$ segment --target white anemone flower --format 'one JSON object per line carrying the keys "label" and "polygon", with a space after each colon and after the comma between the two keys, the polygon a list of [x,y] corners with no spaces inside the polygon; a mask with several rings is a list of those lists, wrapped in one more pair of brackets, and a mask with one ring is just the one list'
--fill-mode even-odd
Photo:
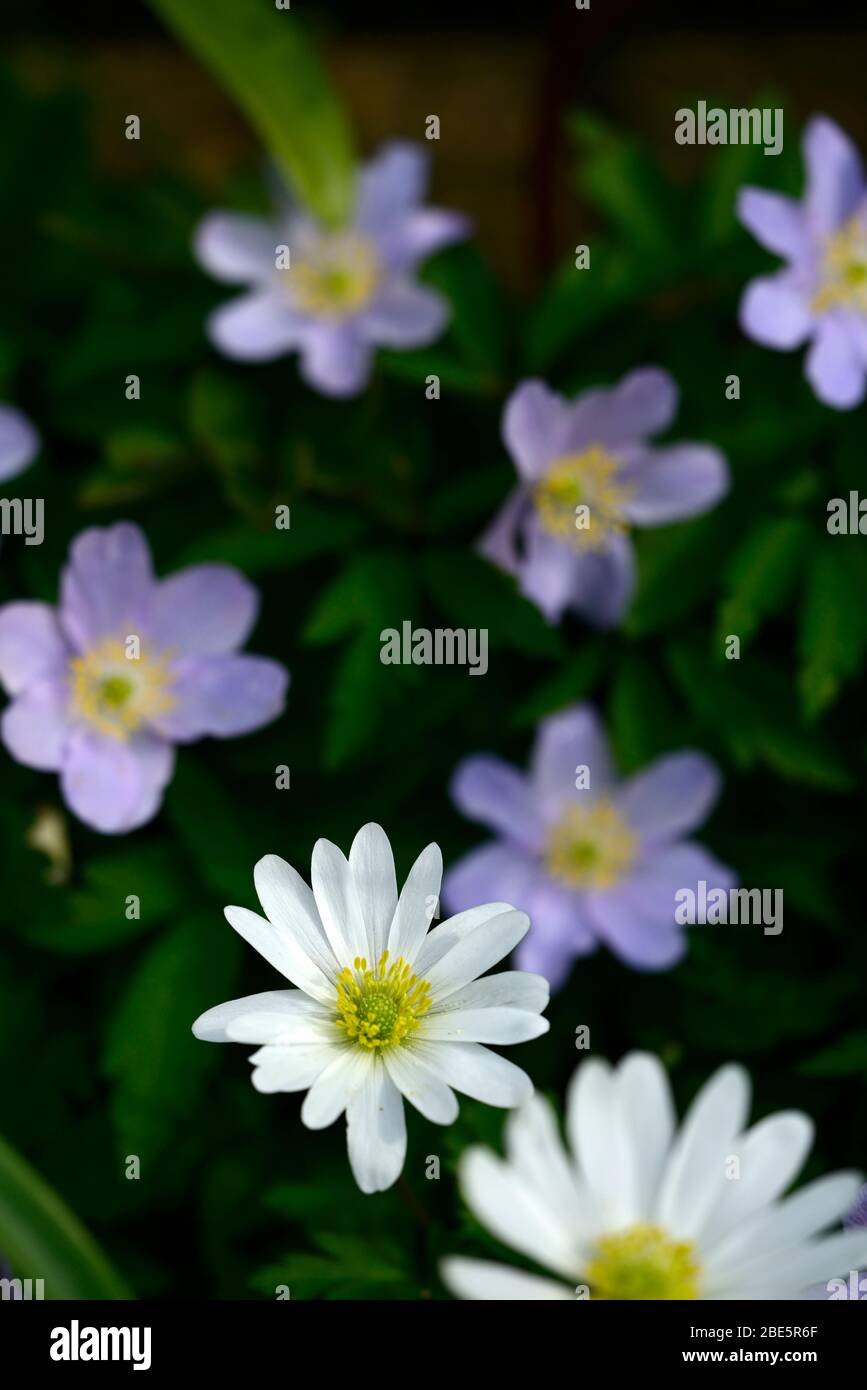
{"label": "white anemone flower", "polygon": [[483,1147],[472,1147],[461,1159],[461,1185],[466,1201],[480,1222],[501,1241],[556,1275],[556,1280],[498,1263],[452,1256],[442,1263],[443,1281],[459,1297],[480,1300],[561,1300],[583,1298],[613,1300],[773,1300],[802,1298],[811,1284],[856,1269],[867,1257],[867,1229],[830,1232],[852,1205],[862,1180],[858,1173],[842,1172],[820,1178],[784,1198],[813,1141],[813,1122],[797,1111],[777,1112],[746,1130],[750,1093],[749,1077],[740,1066],[724,1066],[703,1086],[678,1130],[666,1073],[656,1057],[633,1052],[615,1068],[600,1060],[587,1060],[575,1072],[567,1096],[566,1125],[572,1154],[564,1147],[552,1107],[538,1094],[507,1120],[505,1162]]}
{"label": "white anemone flower", "polygon": [[454,1090],[494,1106],[515,1107],[528,1099],[534,1087],[526,1073],[482,1044],[512,1044],[538,1037],[550,1027],[540,1014],[548,1002],[549,986],[542,976],[513,971],[477,978],[514,949],[529,927],[529,917],[502,902],[475,907],[431,928],[440,892],[442,860],[438,845],[430,844],[416,860],[398,898],[393,856],[388,838],[379,825],[368,824],[357,833],[347,860],[335,844],[319,839],[312,852],[311,889],[288,863],[270,854],[255,866],[254,881],[267,920],[243,907],[226,907],[227,921],[296,988],[252,995],[217,1006],[198,1018],[192,1030],[199,1039],[257,1044],[252,1082],[261,1093],[307,1091],[301,1110],[302,1123],[313,1130],[329,1126],[346,1111],[349,1161],[359,1188],[368,1193],[387,1189],[399,1178],[406,1157],[406,1131],[402,1096],[434,1123],[451,1124],[459,1112]]}

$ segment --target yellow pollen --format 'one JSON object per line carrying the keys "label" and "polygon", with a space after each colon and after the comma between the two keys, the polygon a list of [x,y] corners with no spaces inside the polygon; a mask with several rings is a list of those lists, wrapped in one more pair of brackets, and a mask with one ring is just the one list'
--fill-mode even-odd
{"label": "yellow pollen", "polygon": [[636,850],[635,837],[622,817],[608,800],[601,798],[586,807],[571,804],[550,834],[545,863],[550,874],[571,888],[594,890],[611,888],[625,875],[634,861]]}
{"label": "yellow pollen", "polygon": [[541,524],[546,531],[572,544],[575,548],[598,550],[612,533],[624,532],[628,526],[622,510],[632,491],[617,482],[616,476],[621,463],[598,444],[594,444],[577,454],[564,456],[556,460],[533,489],[533,501]]}
{"label": "yellow pollen", "polygon": [[301,251],[286,274],[289,292],[296,308],[315,317],[341,318],[358,311],[371,299],[380,279],[380,266],[374,250],[368,241],[356,233],[343,231],[323,234]]}
{"label": "yellow pollen", "polygon": [[365,957],[356,957],[352,968],[346,966],[337,977],[337,1026],[344,1030],[347,1039],[366,1049],[381,1049],[400,1044],[417,1028],[419,1021],[430,1007],[429,983],[412,973],[410,966],[400,956],[389,965],[387,949],[375,969],[369,967]]}
{"label": "yellow pollen", "polygon": [[824,249],[820,286],[812,301],[813,312],[821,313],[836,307],[847,307],[867,314],[867,225],[861,217],[856,215],[849,218],[840,230],[828,238]]}
{"label": "yellow pollen", "polygon": [[620,1232],[604,1236],[597,1242],[593,1257],[584,1272],[585,1281],[589,1285],[591,1299],[635,1301],[639,1300],[680,1301],[697,1300],[700,1271],[691,1243],[671,1240],[659,1227],[638,1224]]}
{"label": "yellow pollen", "polygon": [[127,657],[123,640],[108,639],[70,662],[70,697],[73,711],[88,724],[105,735],[124,741],[148,720],[169,710],[176,702],[169,691],[174,679],[168,669],[169,653],[149,658],[143,653],[137,658]]}

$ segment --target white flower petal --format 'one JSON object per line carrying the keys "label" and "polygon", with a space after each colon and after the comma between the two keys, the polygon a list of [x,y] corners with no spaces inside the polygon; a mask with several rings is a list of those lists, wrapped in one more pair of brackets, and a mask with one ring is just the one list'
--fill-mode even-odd
{"label": "white flower petal", "polygon": [[255,1088],[262,1093],[295,1092],[307,1090],[335,1058],[334,1048],[326,1045],[310,1045],[287,1048],[264,1046],[251,1056],[250,1060],[255,1069],[251,1078]]}
{"label": "white flower petal", "polygon": [[[364,1083],[375,1062],[369,1051],[362,1048],[346,1045],[342,1051],[332,1052],[333,1059],[312,1085],[302,1106],[301,1113],[302,1122],[310,1129],[322,1129],[333,1123],[345,1109],[351,1097]],[[287,1052],[295,1051],[288,1047]]]}
{"label": "white flower petal", "polygon": [[573,1300],[575,1296],[573,1289],[557,1282],[539,1277],[511,1267],[490,1262],[458,1257],[450,1257],[442,1261],[440,1268],[442,1280],[455,1295],[466,1300],[491,1301],[514,1301]]}
{"label": "white flower petal", "polygon": [[521,1104],[532,1094],[533,1086],[527,1074],[510,1062],[478,1043],[428,1043],[420,1041],[412,1045],[420,1060],[457,1091],[490,1105],[508,1108]]}
{"label": "white flower petal", "polygon": [[459,1109],[457,1099],[450,1087],[422,1063],[411,1047],[385,1049],[384,1061],[389,1074],[405,1098],[431,1122],[445,1125],[453,1123],[457,1117]]}
{"label": "white flower petal", "polygon": [[465,1201],[485,1228],[513,1249],[568,1279],[578,1279],[582,1259],[576,1251],[571,1232],[554,1207],[510,1166],[487,1149],[477,1145],[466,1152],[459,1166],[459,1182]]}
{"label": "white flower petal", "polygon": [[424,976],[430,985],[432,997],[436,1000],[442,999],[474,980],[512,951],[528,930],[530,923],[527,914],[514,910],[504,913],[499,913],[480,924],[462,940],[457,943],[436,965],[426,971]]}
{"label": "white flower petal", "polygon": [[335,999],[334,986],[303,950],[288,931],[244,907],[230,906],[224,909],[227,922],[277,970],[304,992],[326,1004],[332,1004]]}
{"label": "white flower petal", "polygon": [[277,855],[269,854],[260,859],[254,868],[254,882],[260,903],[267,918],[276,926],[289,932],[329,979],[334,979],[341,965],[334,956],[322,925],[312,890],[293,867]]}
{"label": "white flower petal", "polygon": [[751,1270],[750,1275],[760,1287],[765,1281],[788,1287],[792,1294],[804,1294],[811,1284],[847,1275],[867,1264],[867,1227],[838,1233],[805,1246],[799,1250],[787,1252],[782,1268],[779,1256],[770,1259],[761,1269]]}
{"label": "white flower petal", "polygon": [[447,919],[431,930],[425,939],[414,964],[415,972],[425,979],[431,969],[459,942],[463,940],[483,924],[495,916],[514,910],[510,904],[497,902],[477,906],[458,913]]}
{"label": "white flower petal", "polygon": [[553,1108],[544,1097],[534,1093],[520,1108],[509,1113],[505,1127],[506,1154],[509,1162],[528,1186],[534,1188],[558,1214],[563,1225],[570,1228],[576,1244],[576,1252],[599,1234],[598,1213],[585,1186],[581,1183],[571,1156],[565,1148]]}
{"label": "white flower petal", "polygon": [[634,1151],[631,1132],[615,1074],[607,1062],[593,1058],[583,1063],[573,1077],[567,1096],[567,1124],[572,1147],[604,1228],[616,1229],[639,1219],[638,1156]]}
{"label": "white flower petal", "polygon": [[814,1126],[806,1115],[793,1111],[773,1114],[751,1128],[733,1148],[732,1155],[738,1159],[738,1178],[727,1182],[713,1213],[703,1232],[702,1243],[706,1249],[714,1249],[716,1240],[724,1237],[747,1218],[777,1199],[798,1174],[812,1144]]}
{"label": "white flower petal", "polygon": [[[192,1025],[193,1034],[201,1040],[224,1042],[233,1040],[227,1034],[227,1026],[242,1017],[250,1018],[259,1015],[286,1020],[303,1011],[318,1010],[318,1005],[300,990],[269,991],[239,998],[216,1006],[203,1013]],[[250,1041],[267,1041],[263,1038]]]}
{"label": "white flower petal", "polygon": [[366,927],[371,950],[372,962],[377,963],[386,947],[389,929],[397,906],[397,890],[394,860],[389,840],[383,829],[375,823],[369,823],[359,830],[350,849],[349,862]]}
{"label": "white flower petal", "polygon": [[400,1093],[380,1060],[368,1069],[363,1085],[352,1094],[347,1105],[347,1141],[350,1164],[358,1186],[364,1194],[383,1191],[392,1186],[402,1171],[406,1153],[406,1129],[404,1109]]}
{"label": "white flower petal", "polygon": [[306,1000],[312,1007],[293,1016],[281,1013],[270,1013],[264,1012],[242,1015],[229,1022],[226,1029],[228,1039],[235,1042],[287,1046],[322,1044],[337,1046],[345,1042],[345,1037],[337,1027],[333,1017],[311,1000]]}
{"label": "white flower petal", "polygon": [[326,936],[338,961],[343,967],[350,966],[357,957],[367,958],[369,966],[374,964],[358,895],[348,862],[337,846],[324,839],[319,839],[314,846],[311,865],[311,882],[316,903]]}
{"label": "white flower petal", "polygon": [[429,1041],[470,1041],[494,1044],[514,1044],[537,1038],[549,1030],[549,1022],[538,1015],[524,1010],[505,1007],[483,1007],[475,1009],[459,1009],[424,1017],[420,1022],[418,1036]]}
{"label": "white flower petal", "polygon": [[505,971],[476,980],[432,1006],[430,1016],[458,1009],[469,1008],[508,1007],[540,1014],[547,1007],[550,996],[550,986],[543,976],[524,971]]}
{"label": "white flower petal", "polygon": [[636,1190],[636,1210],[639,1218],[648,1219],[676,1127],[676,1118],[667,1073],[658,1058],[650,1054],[635,1052],[628,1055],[620,1064],[615,1082],[630,1135],[635,1164]]}
{"label": "white flower petal", "polygon": [[438,845],[430,844],[422,852],[413,865],[401,891],[388,937],[388,950],[392,960],[402,957],[412,966],[438,908],[442,876],[442,856]]}
{"label": "white flower petal", "polygon": [[841,1172],[823,1177],[809,1184],[781,1203],[757,1213],[734,1230],[718,1244],[709,1260],[710,1268],[718,1279],[735,1270],[744,1282],[762,1281],[766,1265],[772,1270],[783,1255],[838,1223],[852,1205],[861,1184],[861,1174]]}
{"label": "white flower petal", "polygon": [[749,1106],[750,1086],[748,1074],[738,1066],[727,1066],[720,1069],[705,1085],[694,1100],[672,1149],[662,1180],[658,1197],[656,1214],[659,1224],[679,1237],[692,1239],[700,1235],[719,1197],[725,1181],[725,1165],[745,1122]]}

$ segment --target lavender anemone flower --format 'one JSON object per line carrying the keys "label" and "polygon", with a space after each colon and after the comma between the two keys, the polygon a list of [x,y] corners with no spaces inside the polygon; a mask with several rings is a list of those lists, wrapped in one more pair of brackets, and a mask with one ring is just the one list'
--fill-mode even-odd
{"label": "lavender anemone flower", "polygon": [[29,767],[59,773],[64,801],[83,822],[104,833],[123,833],[143,825],[156,814],[175,765],[174,744],[191,742],[205,736],[230,737],[250,732],[275,719],[283,709],[289,674],[275,661],[238,652],[255,623],[259,594],[235,568],[219,564],[196,565],[157,582],[145,536],[134,524],[122,523],[84,531],[73,542],[62,578],[59,607],[32,601],[12,602],[0,607],[0,679],[12,699],[0,721],[0,736],[14,758]]}
{"label": "lavender anemone flower", "polygon": [[682,751],[663,756],[635,775],[617,784],[605,732],[595,711],[587,705],[565,709],[539,724],[528,776],[490,754],[470,757],[458,765],[450,795],[461,812],[493,829],[498,839],[471,851],[448,871],[443,884],[443,901],[452,913],[486,897],[507,901],[530,916],[531,929],[518,951],[519,968],[542,973],[555,988],[564,982],[573,959],[593,951],[600,941],[634,969],[661,970],[673,966],[686,952],[683,930],[675,921],[677,890],[697,891],[698,884],[728,890],[735,882],[734,874],[700,845],[682,838],[705,820],[720,792],[720,776],[714,763],[700,752]]}
{"label": "lavender anemone flower", "polygon": [[25,470],[33,461],[40,447],[39,435],[28,419],[17,408],[6,405],[0,405],[0,483],[7,481]]}
{"label": "lavender anemone flower", "polygon": [[672,377],[662,369],[646,368],[632,372],[613,388],[589,390],[570,403],[536,380],[521,383],[506,403],[502,425],[504,441],[521,479],[479,544],[480,553],[519,580],[520,590],[538,606],[549,622],[558,622],[567,609],[574,609],[599,628],[614,626],[627,610],[635,585],[635,561],[628,528],[658,526],[700,514],[715,504],[729,489],[728,469],[723,455],[710,445],[688,443],[651,448],[647,437],[669,427],[676,413],[678,392]]}
{"label": "lavender anemone flower", "polygon": [[783,269],[750,282],[743,295],[739,316],[745,334],[767,347],[790,351],[810,342],[804,373],[819,400],[838,409],[852,408],[863,400],[867,383],[867,184],[858,151],[842,130],[826,116],[816,116],[806,125],[801,147],[806,171],[806,188],[801,202],[782,194],[750,186],[739,190],[737,216],[762,246],[787,261]]}
{"label": "lavender anemone flower", "polygon": [[215,347],[227,357],[249,361],[269,361],[293,350],[300,352],[300,374],[313,389],[335,398],[356,395],[367,386],[375,347],[410,349],[429,345],[444,331],[450,312],[446,299],[413,278],[418,264],[436,251],[468,235],[470,222],[461,214],[420,206],[429,175],[426,152],[411,143],[389,143],[360,171],[354,210],[348,224],[335,230],[323,227],[304,211],[286,202],[274,221],[226,212],[212,212],[198,225],[194,242],[195,255],[204,269],[224,283],[248,285],[244,294],[220,307],[208,321],[208,333]]}

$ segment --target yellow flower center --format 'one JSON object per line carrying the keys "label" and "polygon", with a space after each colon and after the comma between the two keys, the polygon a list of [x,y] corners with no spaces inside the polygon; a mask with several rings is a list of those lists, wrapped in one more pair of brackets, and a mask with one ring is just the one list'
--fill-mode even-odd
{"label": "yellow flower center", "polygon": [[137,657],[128,656],[123,640],[108,639],[70,663],[70,688],[72,708],[83,720],[104,735],[124,740],[141,727],[145,721],[170,709],[176,701],[169,691],[174,679],[168,669],[168,652],[152,658],[142,653]]}
{"label": "yellow flower center", "polygon": [[550,874],[572,888],[593,890],[610,888],[624,876],[634,861],[636,850],[635,837],[623,818],[608,800],[601,798],[588,806],[570,805],[550,834],[545,863]]}
{"label": "yellow flower center", "polygon": [[668,1301],[697,1299],[700,1270],[691,1243],[671,1240],[659,1227],[638,1224],[620,1232],[604,1236],[597,1242],[593,1257],[583,1273],[593,1300],[657,1300]]}
{"label": "yellow flower center", "polygon": [[565,456],[555,461],[534,488],[533,499],[538,517],[545,530],[578,548],[599,549],[610,534],[628,529],[622,510],[632,491],[618,483],[616,477],[621,462],[595,443],[578,454]]}
{"label": "yellow flower center", "polygon": [[371,299],[381,277],[379,262],[374,249],[368,241],[356,233],[344,232],[323,233],[304,248],[286,273],[289,291],[296,309],[316,317],[341,318],[358,311]]}
{"label": "yellow flower center", "polygon": [[380,1049],[400,1044],[417,1028],[420,1019],[430,1006],[430,987],[427,981],[417,977],[401,956],[389,965],[389,952],[385,951],[375,969],[369,967],[365,957],[356,957],[353,968],[345,967],[337,977],[337,1026],[344,1030],[347,1039],[367,1049]]}
{"label": "yellow flower center", "polygon": [[861,217],[852,216],[837,233],[828,238],[824,251],[820,286],[812,301],[813,312],[821,313],[836,307],[848,307],[867,314],[867,226]]}

